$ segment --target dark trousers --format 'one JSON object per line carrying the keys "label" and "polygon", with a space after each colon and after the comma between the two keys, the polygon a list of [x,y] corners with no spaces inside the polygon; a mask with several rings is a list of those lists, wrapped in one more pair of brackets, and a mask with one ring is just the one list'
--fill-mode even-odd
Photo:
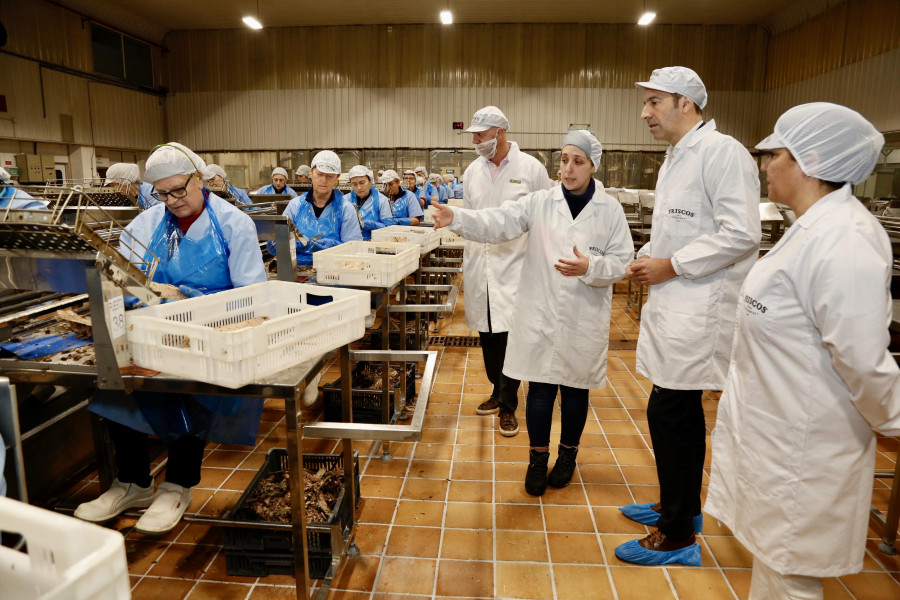
{"label": "dark trousers", "polygon": [[656,462],[662,511],[657,527],[670,539],[681,541],[693,534],[692,518],[701,512],[700,496],[706,445],[706,429],[701,400],[703,390],[674,390],[662,388],[654,385],[649,400],[647,412],[649,426]]}
{"label": "dark trousers", "polygon": [[526,400],[526,420],[530,446],[538,448],[549,446],[553,409],[558,389],[561,396],[560,410],[561,414],[561,427],[560,444],[570,447],[578,447],[584,429],[589,405],[589,390],[559,385],[535,382],[529,382]]}
{"label": "dark trousers", "polygon": [[497,398],[500,406],[515,413],[518,405],[518,389],[521,381],[504,376],[502,372],[507,346],[508,332],[493,332],[491,325],[490,303],[488,294],[487,309],[487,318],[490,330],[486,332],[479,332],[483,355],[485,370],[489,380],[493,385],[493,390],[491,396]]}
{"label": "dark trousers", "polygon": [[[135,483],[143,488],[149,486],[152,481],[150,474],[150,460],[148,446],[148,435],[121,424],[106,420],[115,451],[115,457],[119,480],[124,483]],[[168,454],[165,481],[188,488],[196,486],[200,481],[203,452],[206,442],[194,436],[186,435],[179,438],[167,446]]]}

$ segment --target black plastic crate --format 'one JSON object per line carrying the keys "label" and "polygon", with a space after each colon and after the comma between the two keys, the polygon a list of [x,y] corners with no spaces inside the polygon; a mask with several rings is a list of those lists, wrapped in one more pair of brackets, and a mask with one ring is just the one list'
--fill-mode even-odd
{"label": "black plastic crate", "polygon": [[[383,397],[382,390],[379,386],[377,390],[352,388],[353,408],[353,423],[382,424],[382,405]],[[331,383],[319,387],[323,393],[324,412],[323,420],[338,422],[343,420],[341,394],[341,378]],[[407,385],[406,402],[411,402],[415,396],[415,380],[416,368],[414,363],[407,363],[406,381]],[[401,390],[399,383],[391,389],[389,396],[390,405],[389,410],[389,416],[392,423],[395,419],[396,401],[400,396]],[[360,361],[355,364],[351,372],[351,380],[356,384],[359,373],[370,363],[364,361]],[[378,366],[382,364],[376,362],[372,365]]]}
{"label": "black plastic crate", "polygon": [[[406,336],[406,350],[421,350],[427,347],[428,341],[428,335],[427,322],[423,320],[420,327],[420,347],[415,347],[415,331],[407,331]],[[370,331],[371,349],[378,350],[383,349],[383,331],[379,328]],[[388,348],[396,350],[400,348],[400,332],[393,330],[389,332],[389,341]]]}
{"label": "black plastic crate", "polygon": [[[292,530],[282,530],[224,527],[224,547],[226,555],[226,570],[229,575],[236,576],[264,577],[273,574],[294,575],[294,558]],[[350,507],[341,491],[331,516],[325,523],[307,523],[307,542],[310,578],[323,578],[332,564],[331,530],[334,524],[339,522],[342,529],[349,521]],[[287,469],[287,449],[275,448],[269,451],[265,462],[231,511],[226,515],[226,519],[240,518],[240,511],[249,500],[261,479],[276,471]],[[343,454],[305,454],[303,458],[303,466],[310,469],[343,467]],[[356,506],[360,500],[358,454],[354,451],[354,478],[356,485]]]}

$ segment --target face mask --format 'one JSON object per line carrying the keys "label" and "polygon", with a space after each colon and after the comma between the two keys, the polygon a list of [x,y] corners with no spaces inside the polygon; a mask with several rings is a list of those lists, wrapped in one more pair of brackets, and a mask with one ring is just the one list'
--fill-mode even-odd
{"label": "face mask", "polygon": [[491,159],[495,156],[497,148],[497,139],[495,138],[487,141],[475,144],[475,151],[481,156],[487,159]]}

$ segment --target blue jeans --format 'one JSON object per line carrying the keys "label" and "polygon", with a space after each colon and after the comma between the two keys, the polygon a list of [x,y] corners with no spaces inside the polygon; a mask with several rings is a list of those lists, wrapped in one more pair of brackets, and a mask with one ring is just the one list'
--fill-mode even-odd
{"label": "blue jeans", "polygon": [[565,446],[574,447],[578,446],[585,426],[589,403],[589,390],[561,385],[533,382],[529,382],[526,403],[526,420],[530,446],[539,448],[549,446],[553,409],[558,389],[561,394],[561,428],[560,443]]}

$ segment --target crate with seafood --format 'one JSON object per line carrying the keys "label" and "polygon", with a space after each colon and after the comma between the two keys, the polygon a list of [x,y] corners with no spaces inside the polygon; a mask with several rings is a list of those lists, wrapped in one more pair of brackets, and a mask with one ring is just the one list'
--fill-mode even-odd
{"label": "crate with seafood", "polygon": [[435,249],[440,243],[441,233],[436,231],[431,227],[426,227],[393,225],[372,231],[372,241],[380,241],[404,243],[414,243],[419,244],[421,248],[421,252],[425,252]]}
{"label": "crate with seafood", "polygon": [[306,284],[278,281],[269,281],[195,298],[126,312],[126,328],[134,362],[138,366],[232,388],[236,388],[289,368],[362,337],[364,333],[365,318],[369,313],[370,294],[366,291],[330,288]]}
{"label": "crate with seafood", "polygon": [[415,244],[371,241],[352,241],[313,253],[313,265],[316,271],[317,282],[322,285],[343,286],[390,287],[400,282],[417,269],[420,255],[419,247]]}

